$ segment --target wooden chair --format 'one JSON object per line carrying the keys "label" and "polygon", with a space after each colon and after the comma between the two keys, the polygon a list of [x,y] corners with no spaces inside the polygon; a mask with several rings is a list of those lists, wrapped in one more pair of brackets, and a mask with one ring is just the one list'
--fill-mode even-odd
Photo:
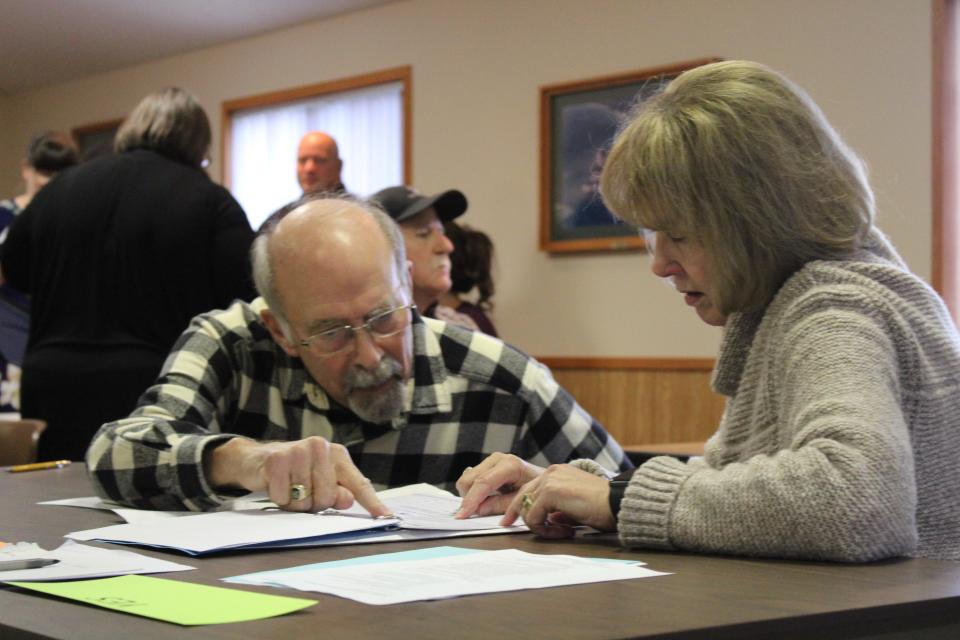
{"label": "wooden chair", "polygon": [[46,428],[46,424],[43,420],[29,419],[19,420],[0,420],[0,466],[6,466],[36,462],[38,442],[40,435]]}

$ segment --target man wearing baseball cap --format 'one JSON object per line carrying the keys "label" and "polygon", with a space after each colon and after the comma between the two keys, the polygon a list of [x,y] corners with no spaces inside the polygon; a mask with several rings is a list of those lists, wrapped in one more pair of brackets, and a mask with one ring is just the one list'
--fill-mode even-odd
{"label": "man wearing baseball cap", "polygon": [[404,240],[408,260],[412,263],[413,301],[426,316],[433,316],[431,309],[443,294],[452,287],[450,255],[453,251],[453,245],[444,233],[443,224],[460,216],[467,210],[467,200],[460,190],[448,190],[432,196],[425,196],[409,186],[395,186],[380,190],[369,199],[383,209],[400,227]]}

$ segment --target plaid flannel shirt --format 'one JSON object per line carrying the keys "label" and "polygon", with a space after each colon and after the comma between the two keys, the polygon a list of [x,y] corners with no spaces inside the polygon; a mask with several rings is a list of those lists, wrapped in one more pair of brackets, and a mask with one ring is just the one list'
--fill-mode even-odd
{"label": "plaid flannel shirt", "polygon": [[358,467],[378,489],[421,482],[452,490],[464,467],[476,465],[493,452],[509,452],[540,466],[588,457],[612,472],[633,467],[617,442],[556,383],[545,366],[498,339],[414,314],[412,327],[414,347],[413,373],[405,395],[405,410],[389,424],[368,424],[334,401],[315,383],[299,359],[290,357],[274,341],[258,316],[265,303],[259,298],[251,304],[236,302],[230,308],[197,316],[169,354],[158,381],[144,393],[130,417],[103,425],[87,451],[88,468],[96,490],[104,498],[142,508],[208,510],[233,496],[211,489],[202,472],[203,448],[238,435],[260,440],[295,440],[317,435],[345,446]]}

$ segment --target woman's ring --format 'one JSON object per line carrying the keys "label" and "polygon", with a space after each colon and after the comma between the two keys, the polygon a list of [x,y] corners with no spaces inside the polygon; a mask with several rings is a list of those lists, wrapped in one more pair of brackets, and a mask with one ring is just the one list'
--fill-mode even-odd
{"label": "woman's ring", "polygon": [[310,492],[305,485],[297,483],[290,486],[290,497],[293,502],[304,500],[310,496]]}
{"label": "woman's ring", "polygon": [[532,506],[534,502],[533,497],[529,494],[523,494],[521,502],[521,511],[524,512],[528,511]]}

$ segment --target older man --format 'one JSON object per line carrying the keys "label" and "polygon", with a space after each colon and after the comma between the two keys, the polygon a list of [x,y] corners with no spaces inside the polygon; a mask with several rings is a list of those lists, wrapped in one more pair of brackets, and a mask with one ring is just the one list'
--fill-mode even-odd
{"label": "older man", "polygon": [[266,490],[276,503],[287,510],[311,511],[358,502],[375,515],[386,512],[373,489],[424,481],[451,489],[463,470],[496,451],[509,452],[539,465],[587,457],[610,469],[631,467],[619,445],[559,387],[542,365],[494,338],[419,316],[411,300],[409,274],[402,238],[392,220],[373,207],[339,198],[310,201],[266,229],[253,245],[255,280],[263,299],[198,316],[177,343],[156,384],[145,393],[131,417],[102,426],[86,455],[94,485],[103,497],[140,507],[210,509],[238,491]]}

